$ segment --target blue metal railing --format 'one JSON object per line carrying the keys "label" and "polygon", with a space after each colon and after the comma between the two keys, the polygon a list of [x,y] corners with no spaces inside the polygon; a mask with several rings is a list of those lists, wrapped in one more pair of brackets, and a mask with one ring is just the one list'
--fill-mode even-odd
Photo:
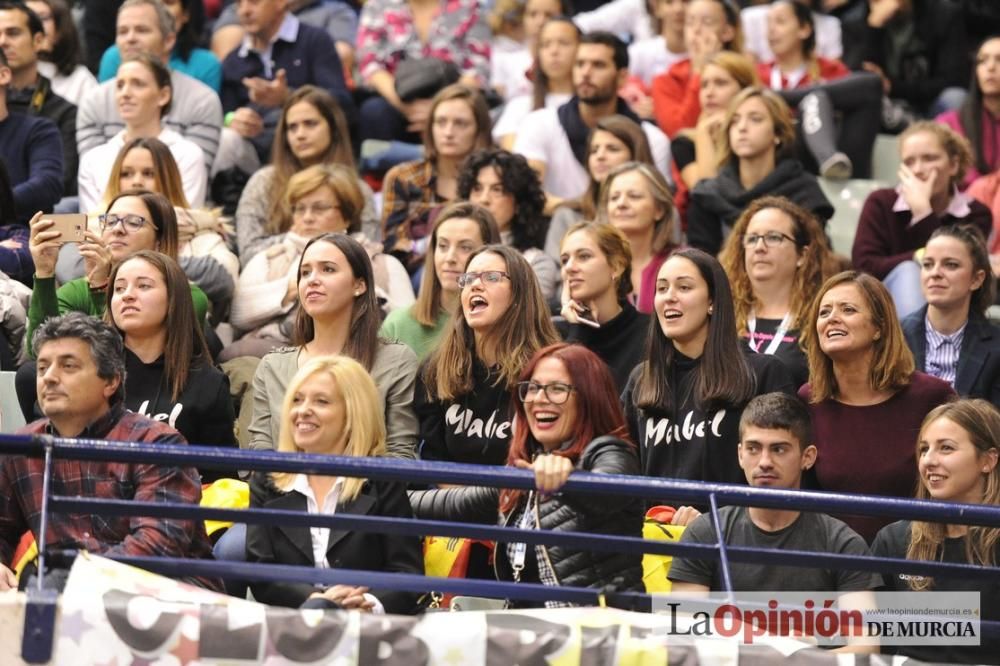
{"label": "blue metal railing", "polygon": [[[203,468],[259,470],[351,476],[416,483],[445,483],[523,489],[535,487],[531,471],[502,467],[375,458],[358,458],[193,446],[0,435],[0,453],[46,456],[45,484],[53,458],[189,466]],[[42,523],[50,512],[219,520],[258,524],[281,524],[412,535],[462,536],[499,541],[562,546],[577,549],[659,554],[718,560],[729,592],[729,562],[774,563],[774,550],[713,544],[690,544],[568,532],[528,531],[501,526],[342,514],[331,516],[267,509],[244,510],[203,507],[179,503],[146,503],[97,498],[47,496],[47,488]],[[1000,507],[872,496],[771,489],[664,479],[580,473],[572,475],[561,492],[653,498],[708,505],[718,528],[718,506],[731,504],[832,513],[915,519],[973,525],[1000,526]],[[920,575],[950,574],[973,578],[1000,577],[1000,568],[801,551],[781,551],[781,564],[799,567],[820,567],[887,573],[902,572]],[[269,571],[274,565],[219,563],[172,558],[140,558],[144,567],[160,571],[203,571],[212,575],[251,579],[283,580],[289,569]],[[441,590],[492,590],[491,595],[538,601],[538,591],[521,584],[414,577],[422,581],[421,585],[403,578],[409,591]],[[360,580],[364,572],[309,569],[289,581],[344,582]],[[585,588],[547,588],[550,599],[594,602],[601,591]],[[629,593],[622,596],[634,601],[648,599],[647,595]],[[44,531],[39,536],[39,554],[44,553]],[[267,572],[253,575],[256,566]],[[137,563],[138,558],[116,558]]]}

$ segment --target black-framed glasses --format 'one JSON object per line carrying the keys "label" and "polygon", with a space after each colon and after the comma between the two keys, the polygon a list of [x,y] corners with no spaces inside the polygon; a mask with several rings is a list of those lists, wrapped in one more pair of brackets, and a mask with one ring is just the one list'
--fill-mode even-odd
{"label": "black-framed glasses", "polygon": [[497,284],[503,279],[510,279],[510,275],[506,272],[497,270],[479,272],[468,272],[460,274],[457,279],[458,285],[462,288],[472,285],[477,279],[481,279],[484,284],[489,285],[493,285]]}
{"label": "black-framed glasses", "polygon": [[744,234],[743,239],[743,245],[748,248],[756,247],[757,243],[763,239],[765,246],[769,248],[773,248],[779,246],[785,241],[796,242],[794,238],[781,232],[774,231],[763,234]]}
{"label": "black-framed glasses", "polygon": [[554,382],[547,384],[541,384],[530,381],[518,382],[518,394],[522,402],[532,402],[536,401],[541,393],[544,393],[549,402],[553,404],[563,404],[568,400],[570,395],[575,389],[573,386],[560,382]]}
{"label": "black-framed glasses", "polygon": [[126,214],[122,215],[108,213],[110,214],[103,214],[98,217],[101,231],[104,232],[113,228],[120,223],[125,231],[129,233],[138,232],[145,224],[149,224],[153,229],[157,229],[156,225],[146,219],[142,216],[135,214]]}

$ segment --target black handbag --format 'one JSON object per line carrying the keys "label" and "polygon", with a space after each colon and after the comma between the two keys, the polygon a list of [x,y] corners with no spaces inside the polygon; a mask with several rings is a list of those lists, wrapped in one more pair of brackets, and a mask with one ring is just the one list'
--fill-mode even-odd
{"label": "black handbag", "polygon": [[428,99],[432,97],[443,88],[458,81],[460,74],[457,67],[453,63],[435,58],[404,59],[397,67],[395,73],[395,90],[400,99],[407,103],[417,99]]}

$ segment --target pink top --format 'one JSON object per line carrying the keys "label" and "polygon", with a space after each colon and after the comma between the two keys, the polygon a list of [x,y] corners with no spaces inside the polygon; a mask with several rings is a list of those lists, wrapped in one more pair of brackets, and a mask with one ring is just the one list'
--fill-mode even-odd
{"label": "pink top", "polygon": [[642,272],[640,286],[640,291],[637,299],[633,293],[633,304],[639,312],[650,314],[653,310],[655,291],[656,279],[660,268],[675,248],[670,248],[654,256],[646,267]]}
{"label": "pink top", "polygon": [[[996,169],[1000,168],[1000,118],[995,118],[983,108],[982,115],[982,139],[985,161]],[[961,123],[958,110],[951,110],[938,115],[935,120],[949,127],[961,135],[967,136]],[[964,191],[971,183],[982,175],[975,167],[975,148],[973,148],[974,163],[968,170],[961,186]]]}

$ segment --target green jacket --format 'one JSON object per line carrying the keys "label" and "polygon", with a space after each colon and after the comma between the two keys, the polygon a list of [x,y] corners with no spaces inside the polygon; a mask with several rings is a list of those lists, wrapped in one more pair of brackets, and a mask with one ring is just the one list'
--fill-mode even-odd
{"label": "green jacket", "polygon": [[[28,315],[26,342],[30,356],[34,358],[35,354],[31,344],[35,330],[49,317],[61,315],[70,312],[81,312],[97,317],[103,317],[107,305],[105,290],[91,291],[85,278],[79,278],[66,283],[56,290],[56,278],[41,278],[35,277]],[[208,308],[208,298],[199,287],[192,283],[190,286],[196,317],[203,326]]]}

